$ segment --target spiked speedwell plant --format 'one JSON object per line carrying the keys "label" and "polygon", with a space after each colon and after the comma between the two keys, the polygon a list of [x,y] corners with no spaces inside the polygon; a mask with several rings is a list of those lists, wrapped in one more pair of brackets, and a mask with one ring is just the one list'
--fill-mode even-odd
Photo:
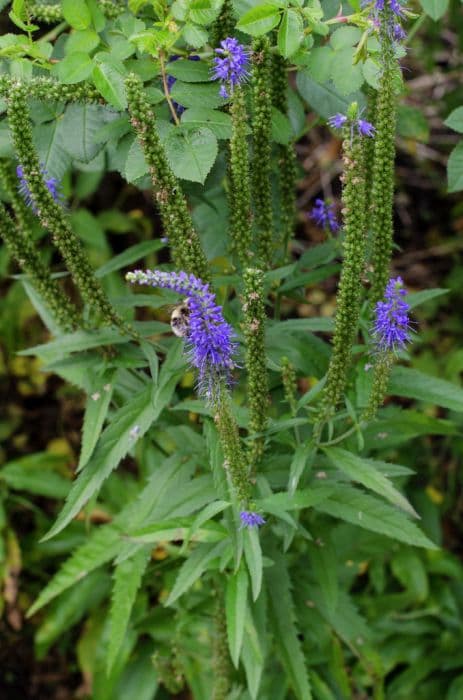
{"label": "spiked speedwell plant", "polygon": [[[416,411],[383,403],[388,393],[446,404],[445,384],[406,366],[412,338],[406,282],[394,272],[393,245],[396,104],[403,89],[399,61],[409,10],[398,0],[353,3],[354,13],[324,16],[323,3],[163,3],[76,0],[52,5],[13,2],[11,17],[18,30],[3,46],[0,92],[7,109],[3,133],[10,135],[1,165],[0,235],[52,339],[30,350],[52,371],[86,395],[81,454],[59,515],[42,538],[67,555],[27,613],[42,620],[36,643],[45,650],[80,620],[79,658],[94,700],[166,698],[187,688],[193,700],[386,698],[391,659],[377,644],[381,622],[356,607],[363,584],[381,590],[379,579],[400,557],[435,556],[436,545],[414,520],[419,516],[401,490],[411,470],[390,462],[394,452],[382,452],[378,437],[385,433],[389,449],[397,443],[389,425],[414,425]],[[325,232],[325,240],[317,245],[297,236],[297,182],[302,170],[297,144],[316,120],[324,120],[326,138],[342,141],[342,193],[339,203],[316,192],[315,205],[300,218]],[[290,317],[313,287],[326,294],[334,274],[339,278],[334,317]],[[327,50],[345,64],[345,73],[320,76],[320,62]],[[345,564],[356,561],[358,541],[370,583],[365,584]],[[118,254],[111,258],[108,232],[119,232]],[[84,203],[109,199],[107,209],[98,213]]]}

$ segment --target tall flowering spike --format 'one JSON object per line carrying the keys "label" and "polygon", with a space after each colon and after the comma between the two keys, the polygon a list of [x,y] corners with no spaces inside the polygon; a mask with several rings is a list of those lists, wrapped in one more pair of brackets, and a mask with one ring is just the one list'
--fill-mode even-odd
{"label": "tall flowering spike", "polygon": [[161,215],[164,231],[168,238],[174,262],[179,267],[205,280],[209,277],[207,260],[192,221],[185,196],[177,179],[170,168],[164,148],[160,140],[155,115],[147,99],[140,78],[131,74],[126,80],[128,106],[132,125],[136,133],[148,165],[153,185],[155,199]]}
{"label": "tall flowering spike", "polygon": [[339,230],[340,226],[336,217],[333,204],[325,202],[325,201],[317,197],[315,204],[310,213],[310,216],[320,227],[335,233]]}
{"label": "tall flowering spike", "polygon": [[[28,207],[36,214],[38,210],[36,206],[24,175],[23,169],[21,165],[17,165],[16,172],[19,180],[18,189]],[[43,165],[41,165],[41,173],[46,187],[55,202],[62,205],[63,203],[63,196],[60,190],[60,185],[57,179],[53,177],[48,177],[48,173]]]}
{"label": "tall flowering spike", "polygon": [[[284,145],[280,144],[276,146],[278,166],[278,181],[280,193],[279,202],[280,243],[283,250],[283,259],[287,260],[289,243],[294,234],[297,211],[296,205],[297,181],[297,162],[294,141]],[[284,115],[288,115],[288,84],[287,63],[282,56],[274,54],[272,58],[272,105]]]}
{"label": "tall flowering spike", "polygon": [[267,266],[271,264],[273,249],[273,220],[272,197],[271,168],[271,134],[272,112],[271,73],[271,57],[269,40],[266,36],[255,40],[253,44],[252,94],[253,111],[252,126],[252,156],[251,167],[253,204],[257,234],[257,252],[260,260]]}
{"label": "tall flowering spike", "polygon": [[406,37],[406,33],[402,27],[401,22],[406,15],[402,0],[375,0],[372,9],[372,20],[375,26],[384,29],[392,41],[397,42],[403,41]]}
{"label": "tall flowering spike", "polygon": [[384,301],[377,302],[375,310],[376,314],[373,335],[379,350],[386,351],[396,351],[403,348],[410,340],[410,323],[408,314],[410,306],[405,299],[407,293],[403,286],[402,278],[398,277],[390,280],[386,288],[384,297]]}
{"label": "tall flowering spike", "polygon": [[239,43],[237,39],[233,37],[228,37],[221,41],[219,47],[215,49],[215,56],[213,60],[212,79],[221,81],[221,92],[222,96],[227,97],[231,95],[236,87],[246,81],[249,75],[249,54],[243,45]]}
{"label": "tall flowering spike", "polygon": [[285,400],[289,405],[292,417],[296,417],[297,413],[297,378],[295,368],[287,357],[281,357],[282,373],[282,380]]}
{"label": "tall flowering spike", "polygon": [[237,256],[241,265],[248,264],[250,258],[253,254],[251,250],[252,230],[251,192],[251,182],[249,162],[249,149],[247,137],[247,115],[244,90],[239,86],[234,90],[230,111],[232,122],[232,134],[229,146],[229,153],[228,174],[229,180],[228,199],[230,215],[230,233],[232,250]]}
{"label": "tall flowering spike", "polygon": [[[265,351],[265,305],[263,281],[264,277],[263,270],[249,268],[244,271],[244,301],[243,305],[244,319],[243,329],[246,343],[246,362],[248,401],[250,413],[249,430],[253,433],[262,433],[266,427],[269,402],[269,390]],[[264,437],[255,437],[252,442],[249,451],[249,460],[251,468],[255,467],[262,457],[264,449]]]}
{"label": "tall flowering spike", "polygon": [[374,369],[372,386],[367,407],[361,419],[366,422],[374,418],[386,395],[391,370],[396,352],[404,348],[411,339],[411,329],[409,317],[410,306],[406,300],[407,293],[405,289],[401,277],[390,279],[385,291],[384,300],[377,302],[375,312],[375,319],[372,334],[375,346],[374,361]]}
{"label": "tall flowering spike", "polygon": [[[392,252],[394,227],[393,220],[395,144],[396,120],[396,97],[394,91],[395,75],[398,69],[397,62],[394,53],[394,47],[387,22],[383,22],[380,27],[380,38],[382,67],[376,101],[375,125],[377,130],[374,142],[372,165],[372,185],[370,193],[370,224],[372,235],[372,248],[371,261],[373,270],[371,294],[372,303],[376,303],[382,299],[390,274],[389,269]],[[386,7],[384,11],[386,17],[391,15],[391,10]]]}
{"label": "tall flowering spike", "polygon": [[222,41],[232,34],[235,26],[235,20],[233,14],[233,5],[232,0],[224,0],[219,15],[212,25],[210,32],[210,42],[211,46],[217,46]]}
{"label": "tall flowering spike", "polygon": [[315,432],[319,434],[323,421],[332,415],[345,389],[347,374],[350,362],[351,349],[356,336],[362,295],[362,277],[365,261],[367,220],[366,211],[365,141],[357,134],[352,132],[350,124],[347,120],[344,126],[343,159],[344,166],[342,199],[345,234],[343,244],[344,258],[337,296],[337,305],[333,346],[326,383],[322,397],[321,420]]}
{"label": "tall flowering spike", "polygon": [[266,521],[259,513],[251,511],[240,511],[240,518],[242,525],[242,527],[246,527],[250,528],[257,527],[264,525]]}
{"label": "tall flowering spike", "polygon": [[126,277],[129,282],[170,289],[185,297],[188,310],[188,321],[185,332],[185,336],[188,360],[198,371],[198,388],[200,395],[215,404],[220,394],[220,384],[230,384],[231,371],[235,366],[234,358],[236,347],[233,328],[224,320],[221,307],[216,304],[215,295],[211,292],[208,284],[191,274],[148,270],[128,273]]}
{"label": "tall flowering spike", "polygon": [[328,121],[329,126],[336,129],[340,129],[350,124],[352,137],[353,135],[355,128],[360,136],[374,137],[376,130],[373,124],[356,116],[349,118],[348,116],[337,113],[337,114],[329,118]]}
{"label": "tall flowering spike", "polygon": [[135,335],[133,329],[126,325],[110,302],[96,277],[80,240],[75,234],[62,207],[56,200],[50,183],[46,184],[33,141],[30,114],[27,100],[30,95],[28,86],[12,82],[7,99],[7,109],[9,125],[17,157],[22,168],[21,172],[42,225],[52,234],[54,244],[58,248],[81,295],[90,308],[98,311],[104,323],[116,325],[124,331]]}

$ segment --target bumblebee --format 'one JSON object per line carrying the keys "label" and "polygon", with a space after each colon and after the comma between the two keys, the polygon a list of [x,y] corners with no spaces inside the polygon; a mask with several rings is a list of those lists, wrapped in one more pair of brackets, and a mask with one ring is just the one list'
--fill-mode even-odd
{"label": "bumblebee", "polygon": [[189,321],[190,311],[187,302],[184,302],[179,305],[173,309],[171,316],[170,324],[173,332],[176,336],[180,337],[184,337],[188,334],[189,328]]}

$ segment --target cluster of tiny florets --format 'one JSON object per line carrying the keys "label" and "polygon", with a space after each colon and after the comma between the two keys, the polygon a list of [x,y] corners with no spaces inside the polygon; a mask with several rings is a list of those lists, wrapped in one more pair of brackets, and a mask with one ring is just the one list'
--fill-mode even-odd
{"label": "cluster of tiny florets", "polygon": [[258,513],[251,511],[240,511],[240,518],[242,525],[242,527],[246,527],[250,528],[254,527],[258,527],[262,525],[266,522],[264,518]]}
{"label": "cluster of tiny florets", "polygon": [[[19,180],[18,189],[27,206],[31,208],[34,213],[37,214],[37,208],[24,175],[23,167],[19,164],[16,169],[17,176]],[[48,177],[48,174],[44,166],[41,166],[41,173],[44,179],[44,182],[49,192],[55,201],[61,204],[63,199],[59,182],[55,177]]]}
{"label": "cluster of tiny florets", "polygon": [[183,296],[188,307],[188,328],[185,335],[186,345],[186,356],[198,373],[198,393],[209,401],[214,401],[218,396],[220,383],[230,384],[231,372],[235,365],[234,356],[236,349],[235,335],[232,327],[224,319],[222,309],[215,301],[215,294],[210,291],[208,284],[191,274],[148,270],[149,271],[135,271],[127,274],[126,278],[129,282],[170,289]]}
{"label": "cluster of tiny florets", "polygon": [[375,0],[372,12],[372,18],[375,25],[380,26],[386,8],[390,9],[392,16],[388,20],[388,32],[393,40],[399,42],[403,41],[406,37],[406,33],[403,28],[401,22],[405,15],[402,0]]}
{"label": "cluster of tiny florets", "polygon": [[243,45],[239,43],[237,39],[232,37],[228,37],[221,42],[219,47],[215,49],[215,56],[213,60],[213,65],[212,76],[214,80],[220,80],[221,84],[220,91],[220,95],[226,100],[233,91],[234,87],[240,84],[246,80],[249,74],[248,68],[249,64],[249,54]]}
{"label": "cluster of tiny florets", "polygon": [[377,302],[375,309],[375,320],[373,334],[377,346],[380,351],[394,351],[404,348],[406,344],[410,341],[410,327],[409,312],[410,306],[405,299],[407,292],[403,285],[403,281],[400,276],[390,280],[386,288],[384,296],[384,301]]}
{"label": "cluster of tiny florets", "polygon": [[350,123],[352,135],[355,128],[357,129],[358,135],[372,137],[375,135],[376,129],[371,123],[360,118],[350,119],[345,115],[338,113],[328,119],[328,124],[333,128],[340,129]]}
{"label": "cluster of tiny florets", "polygon": [[340,226],[336,217],[333,204],[325,202],[323,199],[317,198],[309,216],[322,228],[329,229],[332,233],[336,233],[339,230]]}

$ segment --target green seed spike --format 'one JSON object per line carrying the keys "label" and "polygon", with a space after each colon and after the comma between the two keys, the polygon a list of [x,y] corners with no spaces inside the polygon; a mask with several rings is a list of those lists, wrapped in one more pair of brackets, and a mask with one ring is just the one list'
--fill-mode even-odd
{"label": "green seed spike", "polygon": [[[244,301],[243,305],[244,321],[243,328],[246,344],[246,361],[248,400],[250,415],[249,428],[251,433],[262,433],[266,428],[269,400],[269,390],[265,356],[265,313],[264,290],[263,284],[264,274],[262,270],[249,268],[244,271]],[[262,457],[264,449],[264,437],[255,437],[251,444],[248,457],[252,469],[254,469]]]}
{"label": "green seed spike", "polygon": [[[278,173],[280,194],[279,203],[279,214],[281,233],[281,244],[283,251],[283,259],[286,260],[288,256],[288,246],[294,234],[297,213],[296,202],[297,164],[296,154],[294,143],[290,142],[286,145],[277,145]],[[288,90],[287,63],[284,58],[278,55],[273,55],[272,76],[272,98],[273,106],[286,116],[288,112]]]}
{"label": "green seed spike", "polygon": [[383,403],[387,392],[390,375],[394,359],[394,354],[390,352],[386,352],[379,355],[374,364],[374,373],[372,386],[367,407],[364,412],[361,418],[361,422],[368,422],[374,419],[378,409]]}
{"label": "green seed spike", "polygon": [[282,373],[282,380],[285,399],[289,406],[292,417],[296,417],[297,413],[297,382],[296,373],[293,365],[287,357],[281,357]]}
{"label": "green seed spike", "polygon": [[220,44],[220,42],[230,36],[233,36],[235,24],[235,20],[233,14],[233,5],[231,0],[224,0],[220,13],[211,28],[210,37],[210,42],[211,46],[216,47]]}
{"label": "green seed spike", "polygon": [[373,168],[373,184],[371,190],[371,226],[373,237],[372,265],[374,270],[371,293],[371,300],[373,304],[382,299],[390,275],[389,270],[393,241],[393,214],[396,108],[396,98],[394,92],[394,79],[397,67],[392,40],[389,35],[388,25],[390,9],[385,8],[380,31],[382,69],[376,104],[375,126],[377,130],[374,141]]}
{"label": "green seed spike", "polygon": [[245,455],[242,447],[237,424],[232,412],[231,401],[228,391],[222,386],[219,390],[220,398],[217,403],[214,418],[217,428],[224,457],[224,464],[227,474],[228,480],[239,502],[245,508],[249,502],[251,486],[249,479],[249,470],[247,464]]}
{"label": "green seed spike", "polygon": [[43,227],[51,232],[54,243],[59,250],[83,299],[89,306],[99,312],[104,323],[113,324],[132,333],[125,324],[107,298],[104,291],[96,278],[80,241],[76,236],[61,205],[55,201],[44,182],[40,164],[33,142],[29,110],[27,102],[28,92],[26,86],[18,84],[12,88],[7,100],[7,109],[9,125],[17,157],[22,167],[24,178],[36,207],[37,213]]}
{"label": "green seed spike", "polygon": [[253,254],[251,250],[252,228],[251,193],[250,184],[249,151],[246,130],[247,116],[244,92],[242,86],[235,86],[230,111],[232,122],[232,136],[230,140],[229,172],[229,191],[230,233],[232,244],[232,251],[236,254],[241,265],[249,264],[249,260]]}
{"label": "green seed spike", "polygon": [[252,64],[253,62],[252,77],[253,115],[252,122],[252,159],[251,163],[253,204],[257,234],[257,249],[259,258],[266,266],[270,266],[273,249],[273,222],[271,176],[271,130],[272,104],[271,81],[271,58],[269,41],[267,37],[256,39],[253,45]]}
{"label": "green seed spike", "polygon": [[154,196],[160,212],[165,234],[168,238],[174,262],[177,267],[198,277],[205,281],[209,280],[208,264],[198,235],[194,228],[185,196],[177,179],[170,168],[165,152],[160,140],[155,116],[144,92],[140,79],[132,74],[126,80],[128,106],[132,125],[136,133],[149,168],[154,190]]}
{"label": "green seed spike", "polygon": [[41,258],[32,241],[30,231],[25,228],[23,223],[13,221],[4,206],[0,202],[0,236],[4,241],[9,252],[19,266],[28,276],[32,284],[51,312],[60,328],[66,331],[75,330],[82,326],[82,320],[78,310],[63,292],[58,283],[51,275],[47,267]]}
{"label": "green seed spike", "polygon": [[332,354],[329,366],[326,384],[324,388],[322,404],[322,420],[332,415],[344,392],[352,347],[357,331],[362,293],[362,275],[364,270],[366,242],[366,222],[365,139],[352,132],[348,124],[344,129],[343,160],[344,164],[343,191],[344,240],[343,245],[344,258],[337,296],[337,306]]}
{"label": "green seed spike", "polygon": [[228,646],[224,600],[224,592],[222,586],[217,586],[216,593],[217,597],[214,614],[214,623],[212,640],[213,644],[212,653],[212,662],[214,677],[214,682],[212,696],[212,700],[226,700],[231,687],[233,670],[229,654]]}
{"label": "green seed spike", "polygon": [[71,85],[63,85],[49,78],[35,78],[26,82],[22,82],[9,76],[3,75],[0,78],[0,95],[6,98],[14,88],[24,87],[29,98],[34,98],[39,100],[48,101],[97,103],[105,104],[105,101],[95,87],[85,82]]}

